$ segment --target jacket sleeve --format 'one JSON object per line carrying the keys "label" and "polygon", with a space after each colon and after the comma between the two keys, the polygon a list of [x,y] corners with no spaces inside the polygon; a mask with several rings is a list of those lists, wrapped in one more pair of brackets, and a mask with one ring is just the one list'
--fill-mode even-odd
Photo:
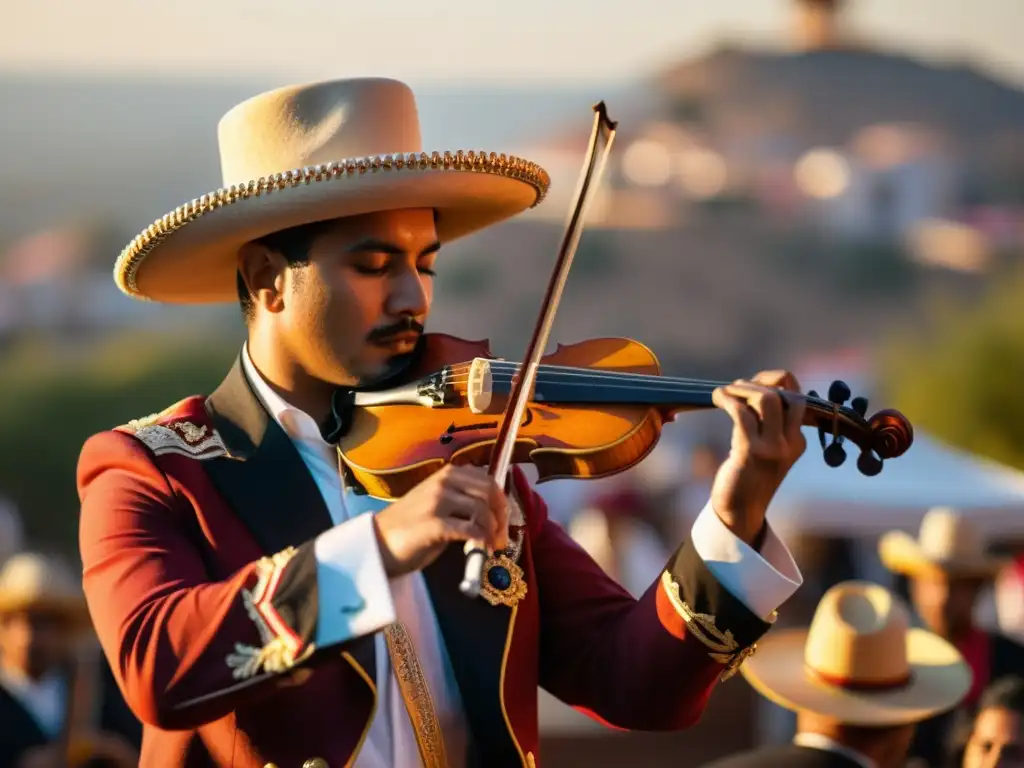
{"label": "jacket sleeve", "polygon": [[[677,730],[697,722],[718,679],[734,673],[775,621],[774,608],[761,617],[711,572],[714,566],[738,591],[745,579],[719,562],[706,562],[690,539],[668,560],[658,580],[637,600],[611,578],[560,526],[547,518],[544,501],[526,486],[522,494],[532,499],[531,543],[541,611],[540,685],[562,701],[608,726],[633,730]],[[776,588],[774,595],[786,599],[800,583],[798,572],[788,590]],[[703,541],[708,552],[723,543]],[[778,579],[787,580],[767,563]]]}
{"label": "jacket sleeve", "polygon": [[199,546],[201,533],[193,506],[168,478],[147,448],[130,435],[112,431],[93,436],[84,446],[79,460],[80,538],[84,590],[95,629],[124,698],[138,719],[166,730],[194,728],[229,714],[244,699],[273,689],[275,678],[322,658],[321,649],[351,642],[394,622],[394,611],[369,515],[339,525],[313,540],[246,564],[224,580],[212,581]]}

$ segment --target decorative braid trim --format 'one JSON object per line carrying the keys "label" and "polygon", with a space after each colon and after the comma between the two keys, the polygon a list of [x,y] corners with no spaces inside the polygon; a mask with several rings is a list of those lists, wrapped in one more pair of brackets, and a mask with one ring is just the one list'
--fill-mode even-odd
{"label": "decorative braid trim", "polygon": [[248,679],[259,673],[279,673],[289,670],[312,654],[314,647],[313,643],[306,644],[281,618],[272,603],[284,569],[298,551],[295,547],[290,547],[269,557],[262,558],[257,564],[258,581],[253,590],[243,589],[241,594],[247,613],[258,629],[262,643],[261,647],[235,643],[235,652],[227,656],[226,661],[235,679]]}
{"label": "decorative braid trim", "polygon": [[122,291],[133,298],[150,300],[138,291],[136,279],[139,268],[145,257],[171,234],[197,219],[223,207],[300,186],[356,178],[364,174],[427,171],[483,173],[521,181],[533,187],[536,193],[533,208],[544,199],[550,186],[550,175],[537,164],[519,157],[491,152],[458,150],[454,153],[445,152],[394,154],[348,159],[295,169],[215,190],[178,207],[153,223],[133,239],[121,252],[114,266],[114,280]]}
{"label": "decorative braid trim", "polygon": [[709,650],[709,656],[716,662],[726,667],[721,680],[726,680],[733,676],[745,660],[756,652],[757,647],[756,643],[747,648],[742,649],[730,630],[721,631],[717,627],[715,615],[694,612],[681,597],[679,585],[666,569],[661,576],[661,585],[672,606],[686,625],[688,633],[705,645]]}

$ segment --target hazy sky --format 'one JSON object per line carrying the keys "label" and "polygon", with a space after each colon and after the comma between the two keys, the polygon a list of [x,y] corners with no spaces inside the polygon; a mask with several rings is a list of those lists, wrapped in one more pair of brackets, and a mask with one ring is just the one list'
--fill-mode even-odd
{"label": "hazy sky", "polygon": [[[443,79],[503,81],[603,81],[636,76],[678,57],[699,52],[722,35],[771,43],[786,34],[792,4],[786,0],[445,0],[189,0],[3,0],[0,69],[218,76],[257,72],[286,80],[372,74],[400,77],[414,83]],[[904,47],[919,54],[969,56],[1024,85],[1024,0],[851,0],[847,19],[859,32],[887,47]]]}

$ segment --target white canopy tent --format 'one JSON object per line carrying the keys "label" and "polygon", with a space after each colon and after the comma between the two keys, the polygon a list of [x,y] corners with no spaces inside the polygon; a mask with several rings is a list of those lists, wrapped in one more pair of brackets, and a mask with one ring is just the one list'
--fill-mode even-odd
{"label": "white canopy tent", "polygon": [[917,430],[910,450],[902,456],[885,462],[882,472],[874,477],[864,476],[856,469],[857,447],[847,444],[847,461],[836,469],[825,464],[815,432],[808,430],[808,449],[787,476],[772,503],[769,515],[773,525],[791,531],[844,535],[876,535],[893,528],[915,533],[925,512],[933,506],[949,506],[970,515],[987,537],[1024,535],[1024,473],[955,449]]}
{"label": "white canopy tent", "polygon": [[[1024,473],[957,449],[915,427],[912,447],[902,456],[886,461],[880,474],[873,477],[862,475],[856,465],[860,449],[846,441],[847,461],[836,469],[825,464],[816,430],[807,429],[808,448],[781,485],[768,513],[773,525],[786,530],[828,535],[875,536],[895,527],[916,534],[921,518],[933,506],[949,506],[971,516],[986,537],[1024,536]],[[825,397],[829,384],[834,378],[845,380],[854,394],[870,396],[871,385],[863,356],[856,352],[808,362],[798,377],[804,390],[815,389]],[[868,410],[868,415],[887,404],[875,401]]]}

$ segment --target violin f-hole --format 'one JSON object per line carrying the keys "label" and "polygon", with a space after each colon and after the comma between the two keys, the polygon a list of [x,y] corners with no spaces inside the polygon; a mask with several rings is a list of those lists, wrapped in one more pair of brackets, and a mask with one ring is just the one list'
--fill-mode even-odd
{"label": "violin f-hole", "polygon": [[[448,445],[453,441],[456,433],[469,431],[495,429],[499,428],[499,422],[493,421],[491,422],[475,423],[458,426],[453,422],[440,437],[439,440],[442,445]],[[532,421],[532,410],[527,407],[523,420],[520,425],[520,427],[528,426]]]}
{"label": "violin f-hole", "polygon": [[453,422],[440,438],[441,445],[447,445],[454,439],[454,435],[459,432],[470,431],[484,429],[495,429],[499,426],[497,421],[493,422],[481,423],[458,426]]}

